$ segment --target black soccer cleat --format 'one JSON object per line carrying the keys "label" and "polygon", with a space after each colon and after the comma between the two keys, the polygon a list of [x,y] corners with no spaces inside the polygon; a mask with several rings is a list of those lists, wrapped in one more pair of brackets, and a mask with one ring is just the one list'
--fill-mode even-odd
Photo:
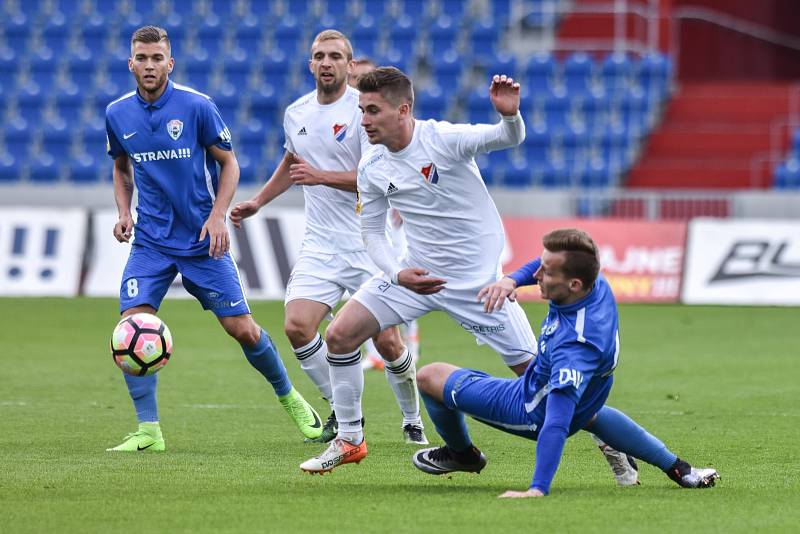
{"label": "black soccer cleat", "polygon": [[430,444],[421,425],[413,424],[408,424],[403,427],[403,432],[405,443],[417,445],[425,445]]}
{"label": "black soccer cleat", "polygon": [[709,468],[695,468],[686,462],[678,458],[671,468],[665,471],[668,477],[684,488],[706,488],[713,487],[715,483],[720,477],[715,469]]}
{"label": "black soccer cleat", "polygon": [[441,446],[443,447],[422,449],[416,452],[412,457],[412,462],[418,469],[429,474],[438,475],[445,474],[458,471],[480,473],[487,463],[487,459],[478,449],[473,446],[463,453],[458,453],[454,451],[447,446]]}

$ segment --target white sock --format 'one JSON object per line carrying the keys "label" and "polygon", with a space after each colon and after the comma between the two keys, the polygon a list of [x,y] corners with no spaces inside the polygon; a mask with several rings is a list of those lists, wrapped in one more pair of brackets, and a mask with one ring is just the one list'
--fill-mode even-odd
{"label": "white sock", "polygon": [[416,363],[419,358],[419,348],[420,344],[419,329],[417,320],[413,320],[408,323],[400,326],[402,336],[405,343],[411,353],[413,361]]}
{"label": "white sock", "polygon": [[365,353],[364,356],[368,358],[376,357],[380,358],[379,354],[372,339],[368,339],[364,344]]}
{"label": "white sock", "polygon": [[333,406],[337,417],[339,429],[339,437],[354,444],[360,443],[363,439],[361,399],[364,386],[364,378],[360,363],[361,354],[359,349],[349,354],[327,354],[334,401]]}
{"label": "white sock", "polygon": [[294,349],[294,353],[298,360],[301,368],[316,386],[323,397],[332,403],[332,395],[331,380],[329,372],[329,365],[326,359],[327,347],[326,343],[318,333],[314,339],[307,345]]}
{"label": "white sock", "polygon": [[403,425],[412,424],[422,426],[419,404],[419,398],[416,379],[416,368],[410,351],[406,348],[401,357],[392,362],[384,360],[385,364],[385,374],[399,406],[403,414]]}

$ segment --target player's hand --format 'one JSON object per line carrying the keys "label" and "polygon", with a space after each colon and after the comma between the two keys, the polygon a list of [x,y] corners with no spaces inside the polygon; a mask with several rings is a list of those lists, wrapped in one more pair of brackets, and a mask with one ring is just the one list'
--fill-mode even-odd
{"label": "player's hand", "polygon": [[115,224],[113,232],[115,238],[120,242],[129,242],[134,225],[132,215],[128,214],[124,216],[120,216],[118,222]]}
{"label": "player's hand", "polygon": [[241,228],[242,220],[253,215],[259,211],[260,207],[256,201],[252,200],[249,200],[237,203],[231,211],[230,215],[230,219],[233,225],[237,228]]}
{"label": "player's hand", "polygon": [[210,240],[209,251],[209,256],[216,259],[221,258],[228,250],[230,246],[230,241],[227,228],[223,216],[219,216],[212,213],[204,224],[200,233],[199,240],[203,241],[208,234]]}
{"label": "player's hand", "polygon": [[401,270],[398,274],[398,284],[416,293],[425,295],[437,293],[443,289],[446,283],[444,279],[426,276],[430,273],[427,270],[419,268],[408,268]]}
{"label": "player's hand", "polygon": [[324,184],[324,178],[322,172],[312,166],[296,153],[293,156],[296,163],[290,164],[290,177],[293,183],[297,185],[320,185]]}
{"label": "player's hand", "polygon": [[526,491],[519,491],[509,490],[498,496],[498,498],[524,498],[539,497],[543,497],[546,495],[538,489],[529,489]]}
{"label": "player's hand", "polygon": [[479,302],[484,300],[484,312],[491,313],[494,311],[501,310],[506,298],[511,301],[515,301],[517,297],[516,290],[516,282],[512,279],[508,277],[504,277],[493,284],[488,285],[480,290],[477,298]]}
{"label": "player's hand", "polygon": [[520,87],[519,83],[514,82],[513,78],[502,75],[494,75],[489,90],[489,95],[492,103],[496,111],[502,115],[507,116],[515,116],[519,110],[520,104]]}

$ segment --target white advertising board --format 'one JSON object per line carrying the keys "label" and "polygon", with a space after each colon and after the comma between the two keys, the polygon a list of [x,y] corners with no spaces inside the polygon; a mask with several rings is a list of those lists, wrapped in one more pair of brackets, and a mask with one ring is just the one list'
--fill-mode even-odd
{"label": "white advertising board", "polygon": [[[251,299],[282,299],[291,270],[298,256],[305,228],[304,212],[300,209],[265,209],[253,217],[245,220],[242,230],[229,226],[231,237],[231,251],[238,265],[247,296]],[[119,295],[119,285],[130,248],[130,244],[120,243],[113,237],[112,231],[117,219],[116,209],[95,211],[92,216],[92,246],[88,265],[89,269],[84,286],[84,295],[115,297]],[[179,277],[173,284],[167,296],[180,298],[191,296],[182,288]]]}
{"label": "white advertising board", "polygon": [[692,220],[689,226],[686,260],[681,301],[688,304],[772,305],[800,305],[800,220],[730,220],[701,218]]}
{"label": "white advertising board", "polygon": [[78,294],[86,237],[87,211],[81,208],[67,209],[27,208],[0,208],[0,296],[74,296]]}

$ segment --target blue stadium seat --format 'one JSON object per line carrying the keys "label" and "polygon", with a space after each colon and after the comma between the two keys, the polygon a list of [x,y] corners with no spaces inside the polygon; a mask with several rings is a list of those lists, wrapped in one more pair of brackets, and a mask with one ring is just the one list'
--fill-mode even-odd
{"label": "blue stadium seat", "polygon": [[83,55],[81,56],[73,56],[68,59],[67,66],[70,77],[76,83],[84,84],[93,78],[97,64],[96,58],[91,55]]}
{"label": "blue stadium seat", "polygon": [[578,177],[578,185],[585,188],[605,188],[609,186],[611,181],[611,174],[609,166],[601,159],[597,160],[592,160],[582,171]]}
{"label": "blue stadium seat", "polygon": [[84,151],[92,155],[102,162],[101,158],[106,152],[106,132],[104,122],[98,121],[94,121],[83,125],[80,132],[80,140]]}
{"label": "blue stadium seat", "polygon": [[773,187],[777,189],[800,189],[800,160],[793,156],[790,156],[787,160],[777,167],[775,171]]}
{"label": "blue stadium seat", "polygon": [[480,88],[470,92],[467,98],[467,108],[468,122],[472,124],[492,124],[497,122],[499,118],[490,101],[484,88]]}
{"label": "blue stadium seat", "polygon": [[558,160],[550,159],[544,163],[541,171],[540,184],[542,187],[553,188],[561,188],[571,186],[571,179],[569,169],[563,160]]}
{"label": "blue stadium seat", "polygon": [[566,59],[563,66],[563,77],[565,86],[570,93],[577,94],[584,92],[588,92],[592,87],[594,65],[591,57],[584,52],[575,52]]}
{"label": "blue stadium seat", "polygon": [[434,87],[427,90],[420,91],[415,97],[415,106],[416,114],[420,119],[424,120],[432,118],[438,120],[442,120],[445,116],[447,109],[447,100],[443,90],[438,87]]}
{"label": "blue stadium seat", "polygon": [[380,30],[372,17],[362,17],[353,28],[350,35],[355,51],[355,56],[360,57],[364,56],[369,57],[374,57],[377,51],[378,42],[380,37]]}
{"label": "blue stadium seat", "polygon": [[379,22],[386,16],[388,0],[366,0],[362,2],[362,9],[364,13],[369,15]]}
{"label": "blue stadium seat", "polygon": [[224,29],[218,19],[210,18],[205,21],[197,30],[197,44],[207,53],[208,57],[214,57],[221,51],[224,38]]}
{"label": "blue stadium seat", "polygon": [[211,84],[211,79],[213,74],[211,62],[204,57],[190,56],[184,59],[184,74],[187,80],[180,80],[180,83],[183,83],[202,92],[207,92]]}
{"label": "blue stadium seat", "polygon": [[238,24],[235,31],[236,44],[238,48],[245,51],[251,56],[257,53],[261,49],[263,36],[263,26],[259,20],[254,18],[247,18]]}
{"label": "blue stadium seat", "polygon": [[567,161],[571,162],[579,160],[585,160],[588,156],[590,141],[590,137],[588,131],[584,128],[570,128],[565,129],[561,137],[561,145],[564,157]]}
{"label": "blue stadium seat", "polygon": [[65,90],[57,92],[55,99],[57,114],[63,120],[68,123],[74,124],[79,118],[81,109],[84,103],[85,97],[77,91],[70,91]]}
{"label": "blue stadium seat", "polygon": [[552,133],[544,129],[534,129],[528,128],[524,142],[522,147],[524,151],[527,163],[532,166],[538,166],[547,161],[552,137]]}
{"label": "blue stadium seat", "polygon": [[301,43],[304,42],[303,35],[303,30],[296,19],[291,16],[284,16],[274,32],[274,48],[283,51],[287,57],[294,58],[300,49]]}
{"label": "blue stadium seat", "polygon": [[223,64],[223,73],[225,82],[240,90],[247,88],[250,84],[250,77],[251,63],[247,54],[241,50],[237,50],[237,53],[226,58]]}
{"label": "blue stadium seat", "polygon": [[458,55],[454,50],[450,49],[442,53],[437,53],[431,57],[434,82],[441,88],[451,91],[457,91],[461,84],[462,70],[464,66],[462,57]]}
{"label": "blue stadium seat", "polygon": [[490,4],[492,8],[492,14],[495,24],[501,27],[507,25],[510,17],[511,5],[511,0],[492,0]]}
{"label": "blue stadium seat", "polygon": [[556,84],[557,78],[557,63],[551,54],[547,53],[535,53],[529,60],[525,70],[524,83],[532,95],[550,93]]}
{"label": "blue stadium seat", "polygon": [[662,54],[656,52],[652,52],[642,57],[639,63],[639,78],[642,89],[648,93],[655,93],[660,98],[668,92],[672,69],[671,60]]}
{"label": "blue stadium seat", "polygon": [[354,2],[350,0],[326,0],[325,12],[326,14],[340,19],[344,19],[353,15],[352,10]]}
{"label": "blue stadium seat", "polygon": [[[263,160],[267,145],[267,138],[268,128],[264,126],[265,117],[261,116],[254,116],[252,120],[248,121],[239,128],[237,132],[239,141],[237,151],[246,154],[252,159],[259,162]],[[273,124],[270,120],[267,124]]]}
{"label": "blue stadium seat", "polygon": [[405,15],[409,16],[418,20],[424,19],[425,16],[427,16],[426,7],[429,2],[426,0],[401,0],[401,12]]}
{"label": "blue stadium seat", "polygon": [[76,184],[84,184],[93,183],[98,181],[101,168],[97,159],[88,154],[82,154],[72,159],[70,166],[69,179]]}
{"label": "blue stadium seat", "polygon": [[[411,56],[402,54],[402,53],[396,50],[389,50],[386,54],[377,56],[375,59],[376,65],[385,66],[394,66],[409,75],[413,77],[413,72],[408,69],[412,69],[415,62]],[[407,64],[409,59],[411,59],[411,65]]]}
{"label": "blue stadium seat", "polygon": [[412,17],[403,16],[391,25],[389,32],[389,48],[408,58],[414,57],[418,48],[419,28]]}
{"label": "blue stadium seat", "polygon": [[512,160],[505,166],[503,181],[503,185],[507,187],[518,188],[530,187],[533,183],[533,170],[526,161],[518,160]]}
{"label": "blue stadium seat", "polygon": [[[428,35],[429,47],[428,45],[429,54],[435,57],[440,56],[450,51],[454,51],[456,46],[459,30],[453,19],[445,15],[440,16],[430,25]],[[409,15],[415,20],[418,20],[418,16]]]}
{"label": "blue stadium seat", "polygon": [[93,53],[98,54],[105,49],[108,39],[108,29],[106,19],[96,13],[83,21],[79,29],[79,35],[82,46]]}
{"label": "blue stadium seat", "polygon": [[495,177],[496,177],[495,173],[490,163],[487,155],[482,153],[478,153],[475,157],[475,161],[478,166],[480,174],[484,182],[488,187],[496,183]]}
{"label": "blue stadium seat", "polygon": [[282,123],[280,115],[283,111],[280,97],[280,93],[270,87],[260,87],[259,91],[251,94],[249,111],[252,118],[263,122],[269,125],[274,125],[279,127]]}
{"label": "blue stadium seat", "polygon": [[6,85],[6,91],[10,90],[12,86],[16,85],[19,73],[20,61],[20,56],[9,49],[6,55],[0,55],[0,82]]}
{"label": "blue stadium seat", "polygon": [[564,128],[570,123],[570,114],[572,102],[567,93],[563,92],[552,92],[545,98],[545,116],[549,130],[559,130]]}
{"label": "blue stadium seat", "polygon": [[279,91],[286,87],[291,75],[292,65],[288,56],[280,52],[276,52],[262,60],[261,66],[263,81],[271,85],[274,89]]}
{"label": "blue stadium seat", "polygon": [[17,109],[20,116],[32,127],[39,124],[41,117],[41,113],[45,103],[46,92],[35,85],[28,85],[17,94]]}
{"label": "blue stadium seat", "polygon": [[463,19],[467,2],[463,0],[439,0],[440,8],[440,13],[445,14],[457,21],[461,21]]}
{"label": "blue stadium seat", "polygon": [[[42,131],[42,148],[45,153],[49,154],[58,161],[63,163],[70,159],[70,155],[73,135],[74,131],[67,124],[76,124],[76,122],[69,123],[61,122],[62,123],[49,124],[44,127]],[[106,143],[104,138],[103,143]]]}
{"label": "blue stadium seat", "polygon": [[217,92],[211,97],[217,106],[224,121],[231,132],[236,131],[237,116],[238,108],[241,102],[239,88],[232,86],[227,86]]}
{"label": "blue stadium seat", "polygon": [[515,56],[504,52],[501,52],[485,61],[485,68],[487,76],[487,84],[489,79],[489,78],[495,74],[505,74],[516,79],[518,78],[517,73],[517,62]]}
{"label": "blue stadium seat", "polygon": [[[13,50],[17,56],[23,55],[27,50],[30,34],[32,29],[32,25],[26,17],[22,16],[18,17],[12,17],[4,18],[2,32],[4,36],[7,46]],[[34,2],[23,2],[23,4],[31,4]]]}
{"label": "blue stadium seat", "polygon": [[36,183],[51,183],[60,180],[60,170],[62,166],[67,160],[60,160],[51,154],[45,153],[34,159],[31,163],[29,177],[30,181]]}
{"label": "blue stadium seat", "polygon": [[484,62],[489,60],[497,54],[497,47],[500,33],[499,26],[492,21],[483,19],[474,23],[471,29],[470,44],[473,57],[479,61]]}
{"label": "blue stadium seat", "polygon": [[41,50],[39,54],[34,55],[29,61],[30,75],[31,79],[43,89],[47,89],[52,88],[55,84],[58,66],[57,57],[53,53],[48,50]]}
{"label": "blue stadium seat", "polygon": [[11,154],[22,162],[24,162],[28,156],[32,137],[32,131],[28,124],[23,120],[16,120],[5,123],[3,135],[4,139],[5,151]]}
{"label": "blue stadium seat", "polygon": [[121,94],[135,88],[136,83],[133,75],[130,71],[126,62],[120,61],[117,59],[109,59],[109,61],[106,65],[105,69],[109,82],[115,87],[117,92]]}
{"label": "blue stadium seat", "polygon": [[795,153],[800,153],[800,128],[798,128],[794,130],[792,137],[792,151]]}
{"label": "blue stadium seat", "polygon": [[46,46],[55,53],[65,51],[69,35],[69,26],[65,17],[61,16],[57,16],[49,19],[42,29],[42,37]]}
{"label": "blue stadium seat", "polygon": [[20,161],[21,157],[17,157],[7,152],[0,151],[0,182],[6,183],[20,181],[23,171]]}
{"label": "blue stadium seat", "polygon": [[617,92],[626,90],[631,86],[631,82],[634,72],[634,64],[626,53],[622,52],[608,54],[601,64],[600,70],[604,88],[608,92]]}

